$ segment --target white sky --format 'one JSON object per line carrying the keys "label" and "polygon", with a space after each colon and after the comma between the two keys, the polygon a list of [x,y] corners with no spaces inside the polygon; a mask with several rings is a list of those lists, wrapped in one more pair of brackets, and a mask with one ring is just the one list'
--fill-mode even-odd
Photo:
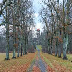
{"label": "white sky", "polygon": [[[42,5],[42,0],[33,0],[34,2],[33,1],[33,6],[35,13],[35,19],[36,25],[36,29],[38,29],[39,28],[42,32],[43,24],[41,24],[40,20],[39,22],[40,16],[39,17],[38,13],[41,8],[43,4]],[[60,2],[61,4],[63,0],[59,0]]]}
{"label": "white sky", "polygon": [[1,4],[3,0],[0,0],[0,2]]}

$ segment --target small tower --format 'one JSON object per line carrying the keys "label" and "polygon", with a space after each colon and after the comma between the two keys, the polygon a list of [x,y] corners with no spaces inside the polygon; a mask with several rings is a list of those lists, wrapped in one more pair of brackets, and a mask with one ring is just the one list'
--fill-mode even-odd
{"label": "small tower", "polygon": [[37,41],[39,46],[40,42],[40,40],[39,42],[40,38],[40,29],[37,29]]}
{"label": "small tower", "polygon": [[40,34],[40,29],[37,29],[37,38],[39,38]]}

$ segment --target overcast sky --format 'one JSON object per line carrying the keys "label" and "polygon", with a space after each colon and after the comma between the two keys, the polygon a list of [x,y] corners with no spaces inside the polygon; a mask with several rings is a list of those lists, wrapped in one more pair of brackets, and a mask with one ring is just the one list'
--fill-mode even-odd
{"label": "overcast sky", "polygon": [[1,4],[3,0],[0,0],[0,2]]}
{"label": "overcast sky", "polygon": [[[42,6],[43,5],[42,0],[33,0],[33,6],[35,13],[36,18],[35,16],[36,28],[42,29],[41,30],[42,32],[43,25],[40,21],[40,19],[39,21],[40,17],[38,13],[40,10]],[[61,4],[63,0],[59,0],[60,2]]]}

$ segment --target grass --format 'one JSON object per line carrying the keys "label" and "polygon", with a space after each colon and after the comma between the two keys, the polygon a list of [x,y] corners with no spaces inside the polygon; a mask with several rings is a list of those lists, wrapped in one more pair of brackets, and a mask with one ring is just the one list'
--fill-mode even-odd
{"label": "grass", "polygon": [[[54,70],[56,71],[54,72],[72,72],[72,61],[71,63],[72,59],[72,54],[67,54],[68,60],[64,60],[61,58],[56,57],[53,55],[47,54],[49,53],[44,53],[40,52],[40,54],[42,58],[47,64],[49,66]],[[63,58],[63,53],[62,56]],[[41,47],[40,48],[41,50]]]}
{"label": "grass", "polygon": [[37,45],[38,49],[41,51],[42,50],[42,46],[41,45]]}
{"label": "grass", "polygon": [[[62,72],[72,72],[72,61],[71,63],[72,59],[72,54],[67,54],[68,60],[64,60],[61,58],[56,57],[47,53],[43,53],[41,52],[42,48],[41,45],[37,45],[37,46],[40,50],[40,54],[43,59],[47,64],[49,66],[54,70],[56,71],[54,72],[59,72],[57,71]],[[14,59],[12,59],[13,54],[11,53],[8,55],[10,56],[10,60],[6,61],[4,60],[6,55],[5,53],[0,53],[0,72],[2,70],[4,72],[4,70],[9,69],[11,70],[11,68],[16,67],[16,69],[19,65],[21,68],[21,65],[24,65],[23,67],[27,65],[24,64],[27,64],[27,62],[29,67],[31,63],[32,64],[36,57],[37,53],[37,50],[36,53],[28,53],[28,54],[18,58]],[[17,54],[16,52],[16,56],[17,58]],[[62,56],[63,58],[63,53]],[[28,68],[27,66],[26,68]],[[6,70],[6,72],[7,72],[7,71]]]}
{"label": "grass", "polygon": [[[71,70],[71,71],[68,72],[72,72],[72,67],[72,62],[68,60],[64,60],[61,58],[56,57],[47,53],[41,53],[41,55],[46,63],[52,68],[56,70],[59,66],[61,69],[61,71],[63,67],[65,69],[63,70],[67,69],[65,70]],[[72,59],[72,55],[71,54],[67,54],[68,58],[71,59]],[[64,72],[65,72],[65,71],[64,71]]]}
{"label": "grass", "polygon": [[[0,53],[0,62],[4,60],[5,60],[6,54],[7,53]],[[9,58],[12,59],[13,53],[9,53]],[[17,58],[17,54],[16,52],[16,56]]]}
{"label": "grass", "polygon": [[[8,60],[4,60],[5,58],[5,53],[0,53],[0,71],[4,72],[7,72],[13,69],[14,67],[16,71],[16,67],[17,69],[20,65],[20,68],[23,64],[23,67],[28,68],[29,64],[31,64],[31,63],[34,58],[36,53],[28,53],[28,54],[21,57],[15,58],[17,59],[12,59],[12,53],[10,53],[10,60],[6,61]],[[17,52],[16,55],[17,57]],[[28,65],[25,65],[26,64]],[[26,66],[28,67],[25,67]],[[6,71],[6,70],[7,70],[8,71]]]}
{"label": "grass", "polygon": [[68,60],[71,61],[72,61],[72,54],[67,54]]}

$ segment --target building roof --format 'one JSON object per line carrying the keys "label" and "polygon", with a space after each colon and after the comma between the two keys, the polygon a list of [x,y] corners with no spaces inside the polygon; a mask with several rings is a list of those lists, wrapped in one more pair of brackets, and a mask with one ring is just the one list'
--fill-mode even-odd
{"label": "building roof", "polygon": [[37,31],[40,31],[40,29],[37,29]]}

